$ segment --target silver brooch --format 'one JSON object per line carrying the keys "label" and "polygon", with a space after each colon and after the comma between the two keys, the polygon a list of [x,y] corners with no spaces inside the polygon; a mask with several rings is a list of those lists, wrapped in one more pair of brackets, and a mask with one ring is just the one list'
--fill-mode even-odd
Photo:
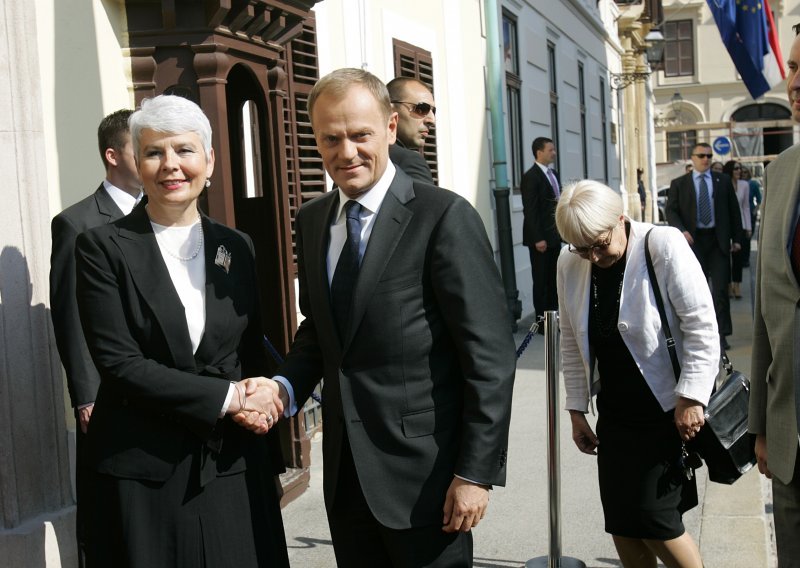
{"label": "silver brooch", "polygon": [[217,250],[215,259],[214,263],[218,266],[225,270],[228,274],[231,262],[231,253],[222,245],[220,245]]}

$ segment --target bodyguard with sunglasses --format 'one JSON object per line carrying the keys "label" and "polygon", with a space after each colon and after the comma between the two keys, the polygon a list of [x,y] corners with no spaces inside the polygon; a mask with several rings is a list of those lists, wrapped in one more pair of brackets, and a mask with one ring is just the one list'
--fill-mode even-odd
{"label": "bodyguard with sunglasses", "polygon": [[435,125],[436,107],[432,93],[425,84],[415,79],[406,77],[399,77],[390,81],[387,85],[393,109],[398,115],[397,135],[396,142],[390,146],[389,156],[392,162],[414,179],[432,184],[434,183],[431,170],[421,153],[427,137]]}
{"label": "bodyguard with sunglasses", "polygon": [[666,214],[668,223],[681,230],[698,259],[706,277],[711,279],[710,284],[722,347],[729,348],[725,337],[732,333],[728,291],[731,276],[730,253],[740,250],[743,235],[740,210],[731,178],[726,174],[709,171],[713,154],[711,146],[706,143],[699,143],[694,147],[691,158],[694,171],[673,180],[669,188]]}

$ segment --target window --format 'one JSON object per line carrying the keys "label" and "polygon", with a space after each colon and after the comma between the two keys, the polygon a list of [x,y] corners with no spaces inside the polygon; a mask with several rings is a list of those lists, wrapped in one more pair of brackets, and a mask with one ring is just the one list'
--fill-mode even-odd
{"label": "window", "polygon": [[584,66],[582,62],[578,62],[578,86],[580,121],[582,153],[583,178],[586,179],[589,177],[588,170],[588,140],[586,112],[586,104],[584,72]]}
{"label": "window", "polygon": [[[558,136],[559,131],[558,116],[558,97],[556,67],[556,56],[555,45],[548,41],[547,45],[549,69],[550,101],[551,137],[557,151],[560,150]],[[558,154],[557,152],[554,167],[560,171]]]}
{"label": "window", "polygon": [[665,39],[664,66],[665,77],[681,76],[690,76],[694,74],[694,24],[693,20],[680,20],[665,23],[663,32]]}
{"label": "window", "polygon": [[523,170],[524,156],[524,151],[522,143],[522,125],[520,92],[522,82],[519,76],[519,68],[517,48],[517,33],[516,20],[510,13],[503,11],[503,29],[506,84],[507,129],[510,145],[508,156],[511,187],[515,189],[520,187]]}
{"label": "window", "polygon": [[604,79],[600,78],[600,112],[602,135],[603,171],[604,169],[604,181],[607,185],[609,180],[608,161],[608,138],[607,134],[608,130],[607,121],[606,94],[606,87]]}
{"label": "window", "polygon": [[[433,62],[431,53],[397,39],[393,39],[395,67],[395,77],[412,77],[425,84],[435,96],[433,81]],[[429,134],[425,141],[422,151],[423,156],[430,167],[434,182],[438,185],[438,168],[436,127]]]}
{"label": "window", "polygon": [[690,159],[692,149],[696,146],[697,140],[697,130],[686,130],[688,131],[668,132],[667,135],[668,161],[674,162],[678,161],[682,161]]}

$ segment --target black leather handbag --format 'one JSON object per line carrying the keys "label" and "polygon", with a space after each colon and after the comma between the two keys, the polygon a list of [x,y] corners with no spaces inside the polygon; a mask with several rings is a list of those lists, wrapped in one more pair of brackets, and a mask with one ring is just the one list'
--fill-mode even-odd
{"label": "black leather handbag", "polygon": [[[732,484],[756,463],[754,449],[755,437],[747,432],[750,381],[743,373],[734,370],[724,350],[722,360],[727,377],[723,383],[712,395],[704,412],[705,423],[694,440],[688,446],[689,450],[696,451],[704,460],[709,471],[708,476],[711,481],[724,484]],[[648,271],[657,304],[676,381],[680,375],[680,365],[677,355],[674,341],[667,321],[662,298],[652,262],[649,246],[650,229],[645,238],[645,253]]]}

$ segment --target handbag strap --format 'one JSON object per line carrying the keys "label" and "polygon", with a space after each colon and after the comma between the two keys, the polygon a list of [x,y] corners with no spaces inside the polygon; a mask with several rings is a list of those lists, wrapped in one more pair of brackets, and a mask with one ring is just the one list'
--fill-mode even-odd
{"label": "handbag strap", "polygon": [[675,342],[670,329],[667,319],[662,296],[654,268],[649,246],[649,238],[653,228],[646,233],[645,240],[645,253],[647,268],[652,288],[654,292],[656,304],[658,309],[662,325],[662,330],[665,336],[668,349],[676,381],[679,379],[681,369],[676,349]]}

